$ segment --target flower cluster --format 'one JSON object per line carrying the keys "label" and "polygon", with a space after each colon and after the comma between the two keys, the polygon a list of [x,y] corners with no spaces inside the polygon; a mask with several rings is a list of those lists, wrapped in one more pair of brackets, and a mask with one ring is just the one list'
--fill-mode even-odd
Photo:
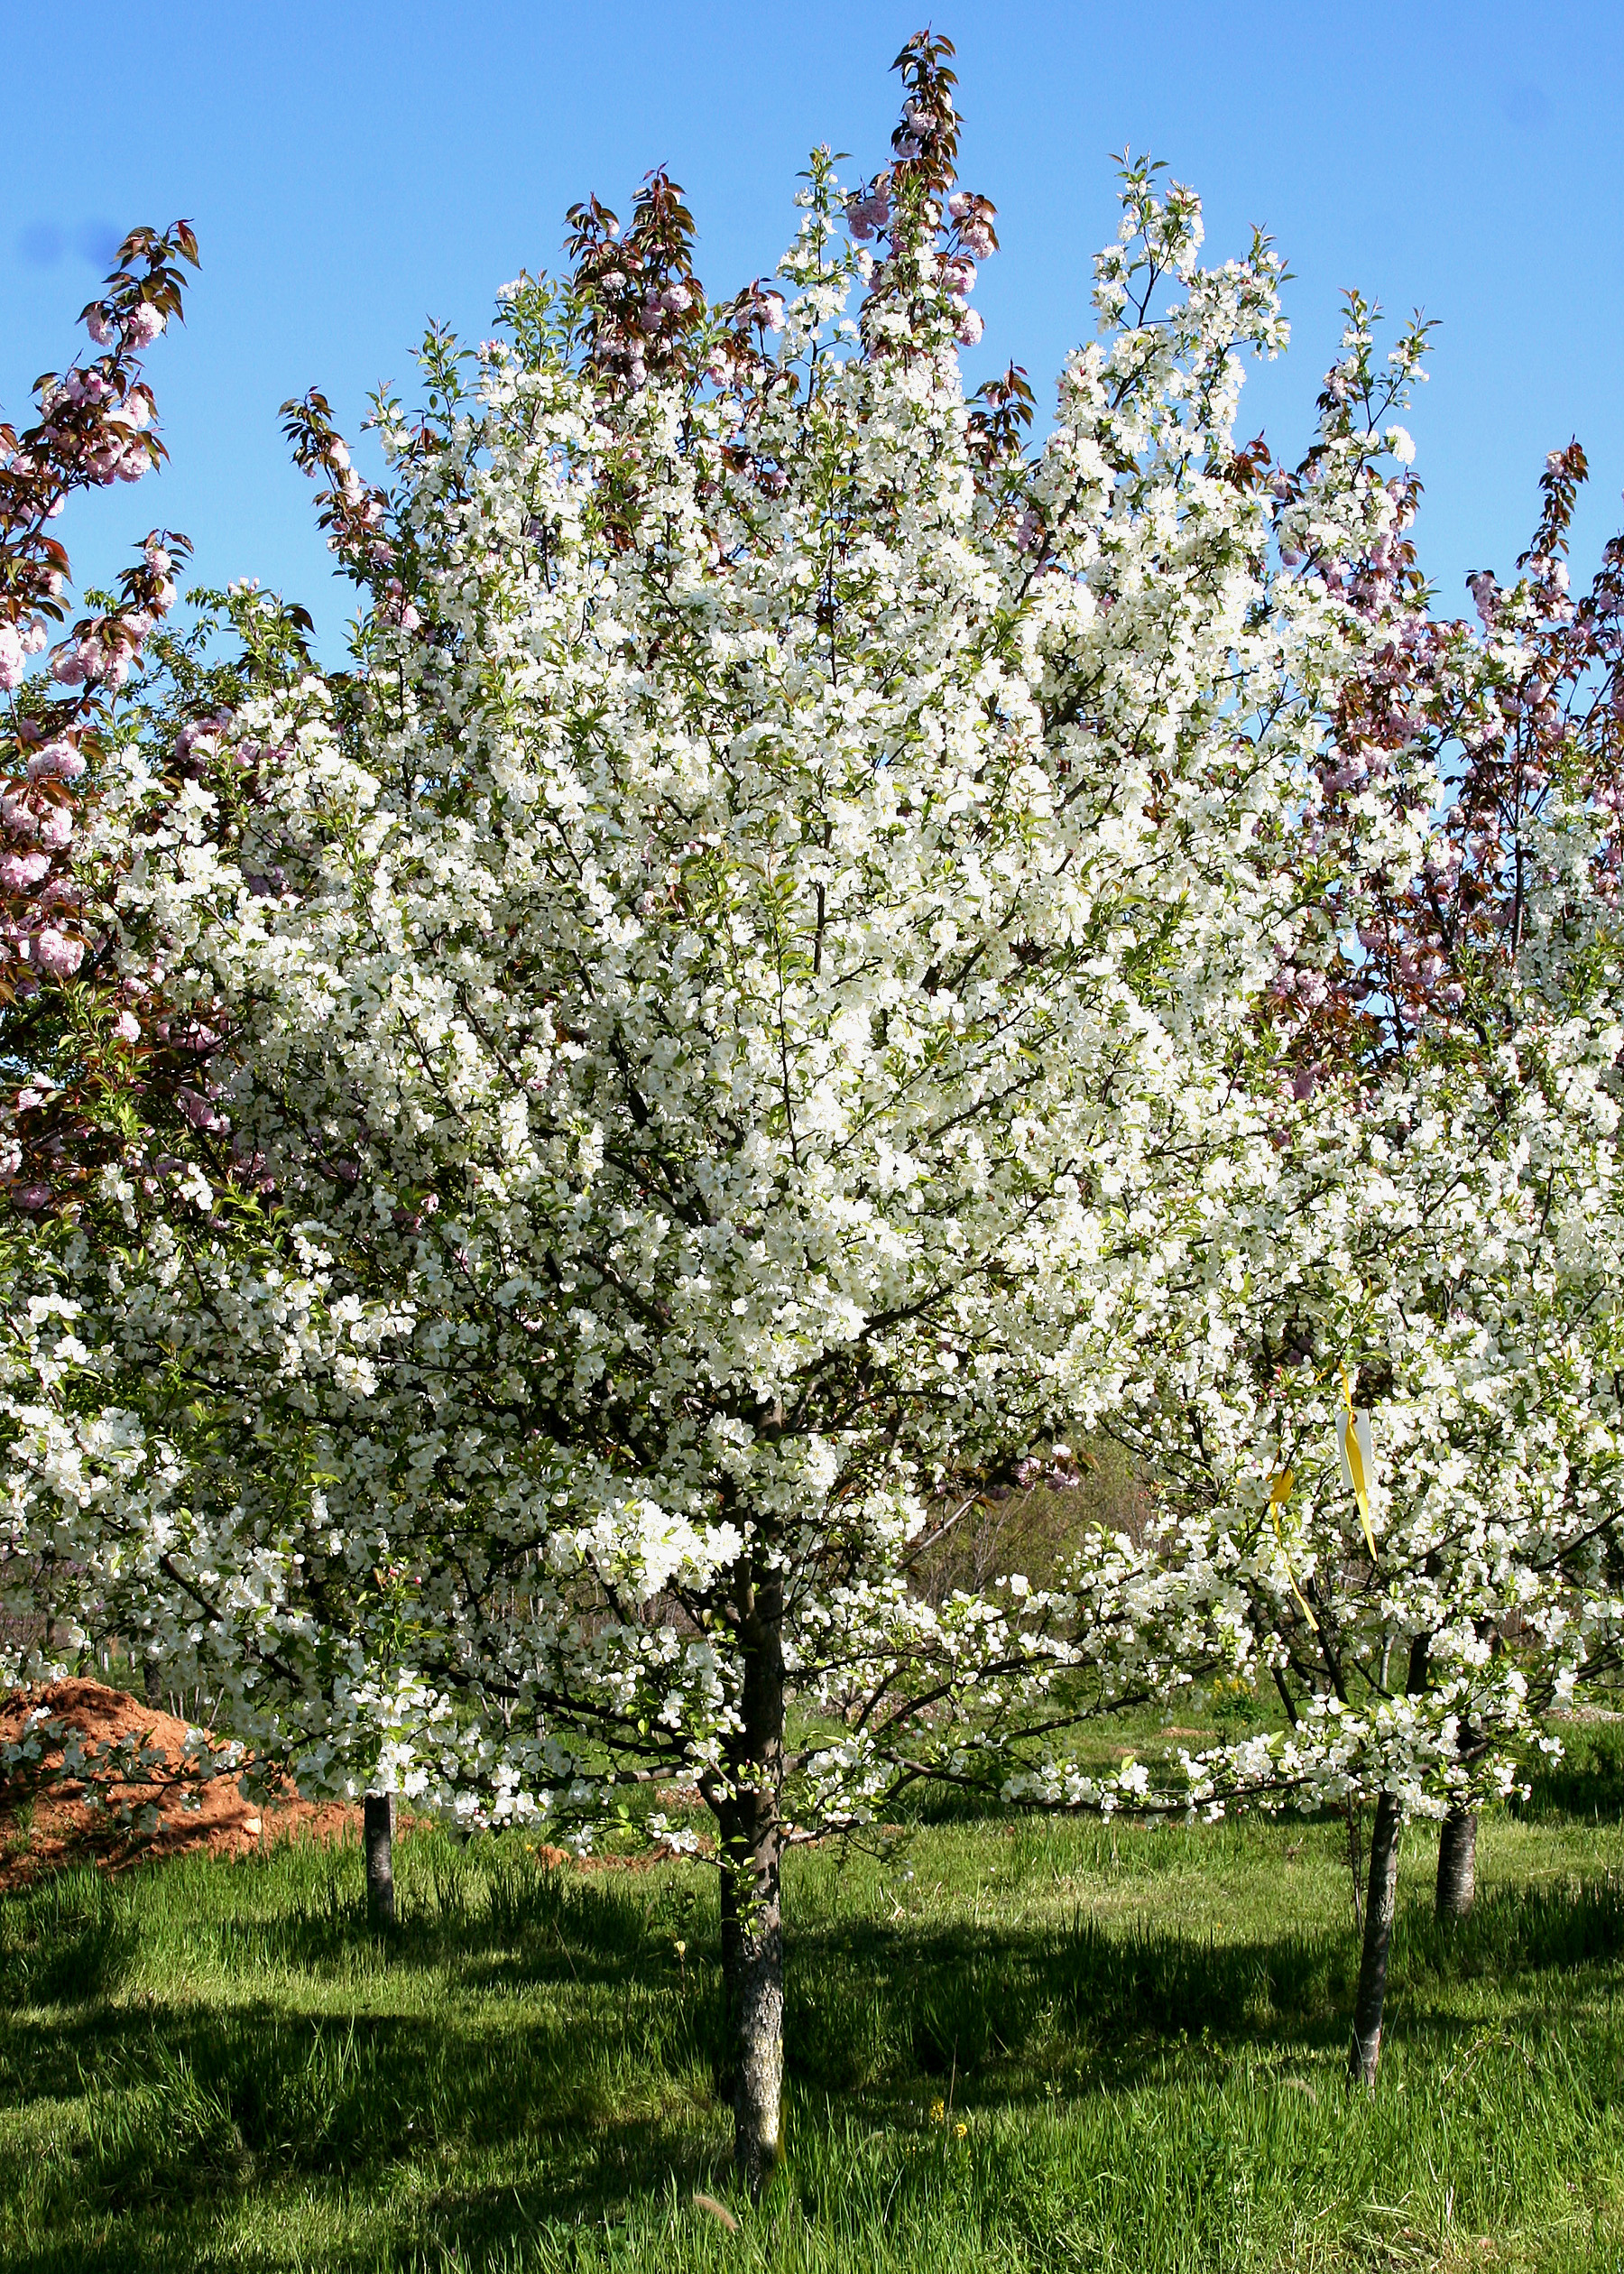
{"label": "flower cluster", "polygon": [[104,352],[38,383],[38,421],[23,431],[0,426],[0,690],[8,699],[0,744],[0,1012],[6,1018],[8,1058],[23,1080],[0,1101],[0,1182],[15,1207],[34,1217],[60,1197],[58,1168],[87,1131],[86,1114],[106,1122],[110,1099],[129,1094],[127,1046],[139,1038],[131,1000],[113,966],[101,882],[104,795],[119,697],[132,695],[151,642],[172,608],[187,541],[167,531],[152,532],[112,597],[52,648],[50,626],[63,620],[69,563],[51,527],[73,493],[137,479],[162,461],[152,398],[139,357],[181,310],[182,263],[197,263],[192,230],[182,221],[163,235],[139,228],[125,240],[103,294],[82,315],[92,343]]}

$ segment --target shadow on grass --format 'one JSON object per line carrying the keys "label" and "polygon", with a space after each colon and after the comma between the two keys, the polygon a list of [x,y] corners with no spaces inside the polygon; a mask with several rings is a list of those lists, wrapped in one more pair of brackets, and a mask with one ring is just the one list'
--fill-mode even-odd
{"label": "shadow on grass", "polygon": [[[180,2231],[206,2238],[233,2203],[295,2180],[318,2191],[388,2191],[411,2170],[411,2247],[457,2248],[472,2266],[520,2243],[539,2220],[590,2223],[633,2199],[722,2183],[725,2050],[714,1917],[702,1887],[675,1875],[584,1877],[495,1850],[479,1863],[452,1848],[418,1857],[403,1878],[403,1923],[385,1947],[369,1937],[339,1875],[318,1861],[280,1862],[281,1909],[254,1908],[252,1870],[183,1930],[183,1947],[224,1965],[245,1994],[236,2002],[131,1990],[143,1929],[140,1890],[75,1872],[9,1899],[0,1918],[0,2098],[76,2103],[81,2121],[60,2183],[82,2239],[0,2260],[20,2269],[187,2264]],[[1249,2060],[1324,2069],[1345,2040],[1356,1955],[1346,1929],[1220,1943],[1146,1927],[1107,1928],[1080,1912],[1065,1927],[937,1930],[842,1918],[791,1936],[786,2023],[791,2089],[806,2106],[840,2102],[896,2124],[949,2091],[961,2107],[995,2111],[1165,2080],[1170,2063]],[[1624,1955],[1624,1887],[1609,1881],[1497,1891],[1448,1928],[1418,1906],[1401,1914],[1393,1946],[1392,2036],[1441,2057],[1469,2025],[1447,2009],[1451,1984],[1490,1981],[1512,2027],[1521,1995],[1543,2029],[1580,2023],[1602,1965]],[[525,2182],[486,2182],[492,2157]],[[339,2012],[309,2010],[323,1983]]]}

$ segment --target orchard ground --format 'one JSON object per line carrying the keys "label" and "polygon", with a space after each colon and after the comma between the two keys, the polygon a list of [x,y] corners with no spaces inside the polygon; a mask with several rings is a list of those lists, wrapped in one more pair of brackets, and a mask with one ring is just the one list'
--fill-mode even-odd
{"label": "orchard ground", "polygon": [[1407,1830],[1383,2068],[1373,2096],[1350,2091],[1344,2067],[1355,1963],[1346,1827],[1339,1819],[1158,1829],[1076,1822],[921,1821],[878,1835],[870,1852],[826,1845],[789,1861],[789,2164],[757,2212],[733,2194],[714,1878],[703,1863],[577,1872],[510,1835],[463,1843],[420,1827],[398,1843],[399,1928],[385,1945],[365,1930],[359,1845],[304,1836],[229,1859],[203,1853],[109,1873],[88,1863],[47,1872],[0,1898],[0,2269],[46,2269],[777,2268],[846,2273],[1082,2268],[1610,2267],[1624,2260],[1624,1726],[1582,1726],[1527,1808],[1485,1821],[1476,1914],[1450,1929],[1431,1918],[1435,1834]]}

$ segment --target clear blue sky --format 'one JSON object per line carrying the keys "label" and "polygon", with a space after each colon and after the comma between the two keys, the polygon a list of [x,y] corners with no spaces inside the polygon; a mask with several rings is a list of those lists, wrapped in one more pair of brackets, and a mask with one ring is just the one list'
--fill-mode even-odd
{"label": "clear blue sky", "polygon": [[[685,186],[700,230],[699,273],[714,295],[770,268],[792,231],[794,176],[817,141],[854,153],[850,176],[883,163],[897,104],[890,59],[925,16],[918,0],[824,0],[819,7],[590,0],[296,7],[169,0],[155,13],[7,0],[4,51],[14,96],[0,153],[0,405],[15,417],[37,371],[67,360],[103,245],[133,222],[192,218],[204,252],[187,327],[150,357],[173,463],[161,479],[78,507],[65,527],[80,573],[109,574],[130,540],[160,518],[191,533],[209,581],[252,574],[312,605],[330,652],[348,610],[279,436],[278,402],[318,382],[352,433],[375,382],[411,383],[410,347],[431,313],[479,337],[502,280],[557,261],[566,205],[593,189],[624,214],[641,172],[663,162]],[[1088,331],[1089,254],[1114,231],[1112,152],[1147,147],[1204,194],[1211,254],[1242,250],[1254,220],[1270,228],[1291,262],[1292,355],[1250,386],[1242,428],[1295,454],[1335,336],[1339,290],[1355,282],[1397,312],[1418,304],[1440,320],[1433,376],[1412,418],[1427,496],[1420,536],[1444,605],[1460,607],[1468,568],[1509,566],[1527,537],[1544,452],[1578,432],[1593,464],[1577,551],[1585,567],[1623,517],[1624,8],[1611,3],[1365,5],[981,1],[936,10],[959,50],[964,180],[998,202],[1003,252],[983,269],[983,366],[1024,362],[1046,405],[1064,352]]]}

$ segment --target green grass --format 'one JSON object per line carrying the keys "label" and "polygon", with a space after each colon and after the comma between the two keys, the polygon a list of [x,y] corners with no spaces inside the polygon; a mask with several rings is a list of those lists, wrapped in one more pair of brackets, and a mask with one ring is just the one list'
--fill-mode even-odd
{"label": "green grass", "polygon": [[[925,1824],[863,1855],[827,1847],[790,1859],[789,2167],[761,2212],[747,2213],[730,2186],[713,1883],[700,1866],[587,1875],[544,1869],[518,1841],[412,1836],[399,1851],[400,1930],[386,1949],[364,1931],[359,1851],[286,1847],[234,1865],[192,1859],[108,1881],[78,1869],[0,1900],[0,2269],[789,2269],[834,2274],[1480,2266],[1624,2268],[1624,1900],[1618,1831],[1575,1789],[1482,1831],[1478,1913],[1453,1933],[1430,1919],[1434,1837],[1407,1833],[1383,2075],[1374,2097],[1351,2095],[1342,2077],[1354,1960],[1343,1827],[1333,1824],[1111,1832],[1080,1825]],[[734,2203],[737,2234],[693,2206],[696,2187]]]}

